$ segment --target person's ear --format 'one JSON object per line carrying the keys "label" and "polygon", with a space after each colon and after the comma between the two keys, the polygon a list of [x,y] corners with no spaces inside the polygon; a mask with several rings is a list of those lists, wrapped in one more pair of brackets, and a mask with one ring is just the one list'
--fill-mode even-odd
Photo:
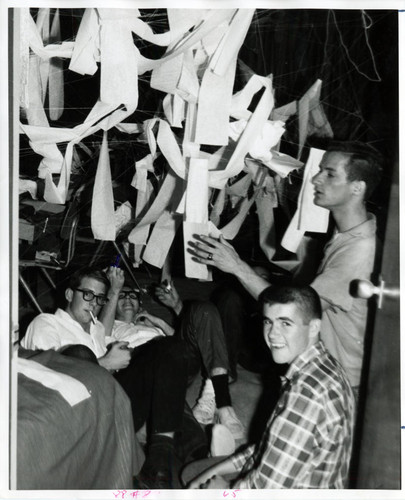
{"label": "person's ear", "polygon": [[364,197],[366,190],[366,185],[365,181],[360,180],[356,180],[352,182],[352,191],[356,196],[360,196],[362,195],[364,199]]}
{"label": "person's ear", "polygon": [[65,297],[67,301],[68,302],[70,303],[72,301],[74,292],[71,288],[67,288],[65,291]]}
{"label": "person's ear", "polygon": [[321,319],[311,319],[309,325],[309,334],[310,338],[314,338],[315,337],[319,334],[321,326]]}

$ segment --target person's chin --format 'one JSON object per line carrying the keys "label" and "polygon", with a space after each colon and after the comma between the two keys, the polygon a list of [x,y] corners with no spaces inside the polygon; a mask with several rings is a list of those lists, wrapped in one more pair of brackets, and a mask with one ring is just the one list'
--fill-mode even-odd
{"label": "person's chin", "polygon": [[275,363],[279,364],[283,364],[288,363],[290,358],[289,354],[285,348],[280,349],[272,348],[271,351],[272,356]]}
{"label": "person's chin", "polygon": [[313,203],[317,206],[323,206],[322,201],[321,195],[315,195],[313,199]]}

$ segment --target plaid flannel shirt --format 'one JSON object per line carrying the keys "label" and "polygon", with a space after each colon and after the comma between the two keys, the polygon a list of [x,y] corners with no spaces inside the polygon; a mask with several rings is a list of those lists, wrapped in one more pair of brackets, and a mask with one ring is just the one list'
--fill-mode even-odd
{"label": "plaid flannel shirt", "polygon": [[286,374],[286,383],[275,409],[258,446],[251,446],[231,458],[236,468],[243,469],[232,487],[269,489],[274,488],[344,488],[346,484],[351,454],[355,409],[354,397],[347,378],[341,366],[326,350],[323,344],[321,340],[304,352],[291,364]]}

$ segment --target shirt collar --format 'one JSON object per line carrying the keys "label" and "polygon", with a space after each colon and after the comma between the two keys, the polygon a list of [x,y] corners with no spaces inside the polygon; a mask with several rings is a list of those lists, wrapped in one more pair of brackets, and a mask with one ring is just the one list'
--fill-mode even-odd
{"label": "shirt collar", "polygon": [[371,213],[367,213],[367,220],[360,224],[346,231],[339,233],[336,229],[336,234],[348,235],[353,236],[369,237],[374,235],[376,231],[376,219],[375,215]]}
{"label": "shirt collar", "polygon": [[[80,328],[83,332],[87,333],[82,327],[78,321],[77,321],[68,313],[65,310],[58,308],[55,313],[55,315],[65,322],[68,322]],[[94,327],[97,325],[94,325],[91,321],[90,326],[90,333],[93,333]],[[98,320],[95,321],[98,323]]]}
{"label": "shirt collar", "polygon": [[284,377],[281,378],[282,383],[283,387],[286,383],[291,382],[302,372],[304,366],[311,362],[322,354],[326,352],[323,342],[320,340],[311,346],[297,357],[291,364],[288,369]]}

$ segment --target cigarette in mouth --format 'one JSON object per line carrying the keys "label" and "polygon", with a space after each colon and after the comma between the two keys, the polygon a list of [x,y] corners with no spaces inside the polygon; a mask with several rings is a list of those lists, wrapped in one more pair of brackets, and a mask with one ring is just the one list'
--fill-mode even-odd
{"label": "cigarette in mouth", "polygon": [[92,321],[94,325],[96,324],[96,320],[92,312],[93,311],[89,311]]}

